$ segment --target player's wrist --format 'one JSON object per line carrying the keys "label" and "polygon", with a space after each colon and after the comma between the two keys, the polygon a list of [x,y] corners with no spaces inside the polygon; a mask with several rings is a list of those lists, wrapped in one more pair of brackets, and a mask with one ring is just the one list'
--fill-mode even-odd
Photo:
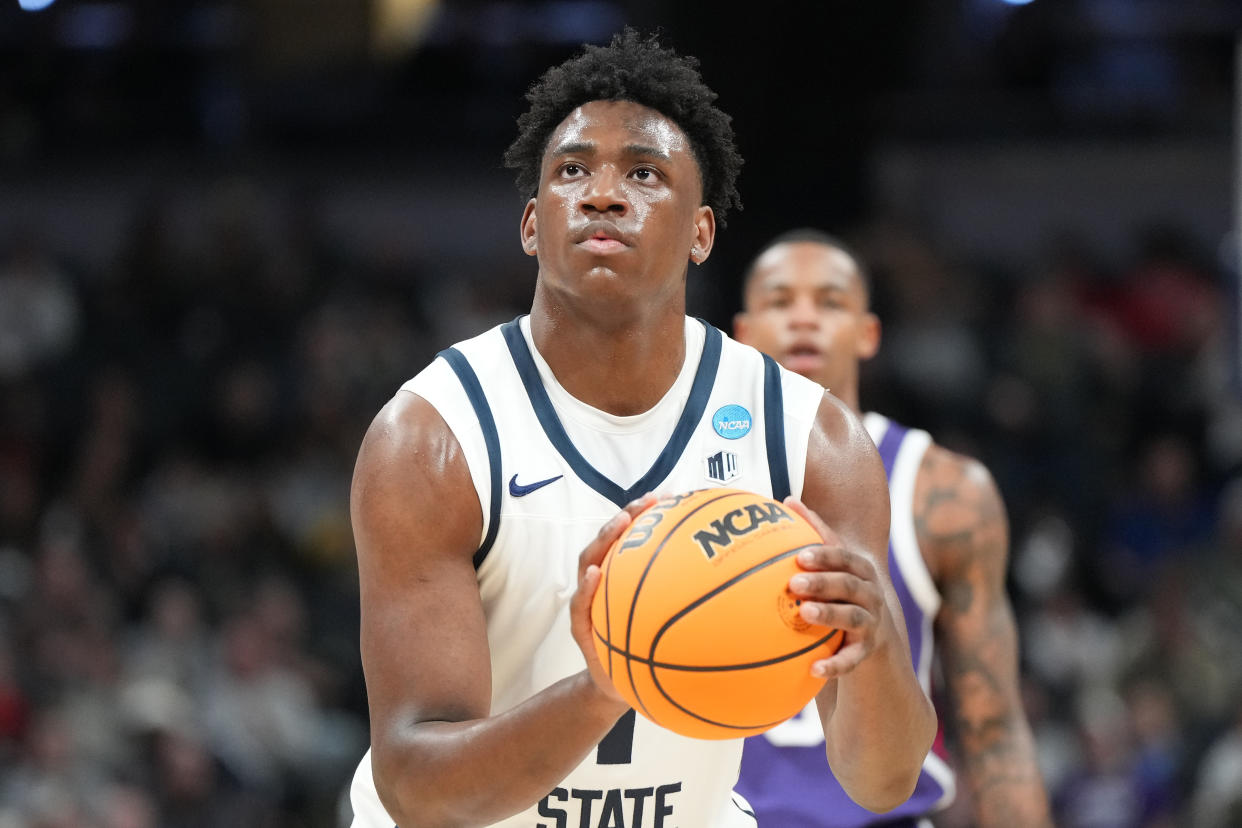
{"label": "player's wrist", "polygon": [[631,709],[629,703],[617,693],[605,675],[597,678],[591,670],[584,670],[579,676],[580,691],[589,710],[597,712],[601,719],[611,724]]}

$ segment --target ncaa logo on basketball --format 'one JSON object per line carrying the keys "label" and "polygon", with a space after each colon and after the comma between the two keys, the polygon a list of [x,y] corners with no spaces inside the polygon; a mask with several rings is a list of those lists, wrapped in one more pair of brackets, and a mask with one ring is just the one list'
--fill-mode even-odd
{"label": "ncaa logo on basketball", "polygon": [[717,434],[726,439],[733,440],[743,437],[750,431],[752,423],[750,412],[742,405],[730,404],[722,407],[716,411],[712,418],[712,424]]}
{"label": "ncaa logo on basketball", "polygon": [[706,477],[711,481],[722,484],[728,483],[739,476],[738,457],[736,453],[722,450],[704,459]]}
{"label": "ncaa logo on basketball", "polygon": [[694,533],[693,540],[699,544],[704,555],[710,560],[723,550],[727,550],[737,539],[758,529],[764,524],[776,524],[783,521],[794,522],[794,518],[778,504],[774,502],[744,504],[742,508],[735,509],[714,520],[706,527]]}

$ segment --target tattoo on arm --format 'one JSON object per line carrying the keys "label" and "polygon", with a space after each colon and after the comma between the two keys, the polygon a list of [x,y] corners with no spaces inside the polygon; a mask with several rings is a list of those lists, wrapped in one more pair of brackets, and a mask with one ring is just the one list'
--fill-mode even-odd
{"label": "tattoo on arm", "polygon": [[1035,755],[1033,739],[1022,706],[1018,688],[1017,633],[1005,586],[1008,546],[1008,528],[1003,503],[991,477],[982,465],[933,445],[924,458],[916,488],[914,521],[919,542],[943,598],[936,621],[937,647],[947,688],[951,731],[957,739],[959,763],[972,801],[978,826],[1051,825],[1046,794]]}

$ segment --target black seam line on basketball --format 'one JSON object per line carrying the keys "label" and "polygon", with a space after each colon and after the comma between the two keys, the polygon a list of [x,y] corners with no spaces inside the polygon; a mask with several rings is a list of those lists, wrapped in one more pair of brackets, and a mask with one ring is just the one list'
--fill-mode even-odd
{"label": "black seam line on basketball", "polygon": [[[625,640],[625,652],[629,652],[633,621],[636,605],[643,586],[654,562],[671,536],[688,520],[699,511],[711,504],[730,497],[740,496],[741,492],[733,491],[725,491],[700,504],[690,511],[666,531],[664,536],[650,556],[637,583],[632,597],[627,620]],[[638,692],[633,676],[633,661],[627,657],[626,668],[633,695],[643,707],[644,712],[648,711]],[[609,643],[610,649],[612,645],[610,639]]]}
{"label": "black seam line on basketball", "polygon": [[718,594],[755,573],[817,544],[807,544],[781,553],[759,563],[738,574],[705,593],[669,618],[657,632],[653,638],[650,647],[649,658],[654,659],[655,651],[659,641],[669,628],[681,618]]}
{"label": "black seam line on basketball", "polygon": [[[609,588],[611,567],[613,563],[613,556],[608,554],[605,568],[601,576],[601,582],[597,589],[604,589],[605,617],[605,626],[607,637],[606,642],[611,642],[611,621]],[[607,669],[610,680],[614,679],[612,665],[613,654],[609,646]]]}
{"label": "black seam line on basketball", "polygon": [[[652,640],[651,654],[654,658],[655,648],[659,640],[675,621],[723,590],[753,573],[799,552],[817,544],[807,544],[773,557],[743,572],[704,595],[669,619]],[[779,724],[782,720],[741,725],[715,721],[692,711],[673,698],[663,687],[657,675],[655,667],[649,667],[652,683],[668,703],[690,717],[711,725],[727,729],[740,730],[766,729]],[[798,653],[791,653],[776,659],[775,664],[812,650],[837,634],[838,630],[834,629],[819,641],[804,648]]]}
{"label": "black seam line on basketball", "polygon": [[841,632],[837,629],[830,630],[828,634],[800,649],[759,661],[720,665],[687,665],[663,662],[638,656],[612,644],[602,635],[598,628],[592,627],[594,634],[610,651],[632,662],[654,669],[662,669],[672,671],[701,673],[738,671],[773,665],[805,654],[812,651],[837,635]]}
{"label": "black seam line on basketball", "polygon": [[[736,730],[762,730],[770,728],[785,721],[788,717],[773,721],[744,724],[738,724],[718,721],[707,717],[693,711],[683,705],[673,698],[663,687],[655,673],[655,669],[651,668],[652,680],[658,691],[668,703],[689,717],[720,728]],[[830,634],[816,643],[801,651],[806,652],[837,634],[839,630],[833,630]],[[801,653],[792,653],[776,660],[777,662],[787,660]]]}

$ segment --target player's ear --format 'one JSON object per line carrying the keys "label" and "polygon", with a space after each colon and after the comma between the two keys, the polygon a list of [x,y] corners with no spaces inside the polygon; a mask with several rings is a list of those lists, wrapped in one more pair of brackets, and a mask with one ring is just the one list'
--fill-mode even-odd
{"label": "player's ear", "polygon": [[714,241],[716,227],[714,212],[710,206],[702,205],[696,210],[694,225],[694,233],[689,252],[689,259],[696,264],[701,264],[709,257]]}
{"label": "player's ear", "polygon": [[856,340],[856,355],[861,360],[868,360],[875,356],[879,349],[881,340],[882,328],[880,320],[874,313],[867,312],[862,315],[858,336]]}
{"label": "player's ear", "polygon": [[527,203],[522,214],[520,226],[520,234],[523,251],[528,255],[533,256],[537,254],[536,220],[535,213],[536,199],[532,198]]}

